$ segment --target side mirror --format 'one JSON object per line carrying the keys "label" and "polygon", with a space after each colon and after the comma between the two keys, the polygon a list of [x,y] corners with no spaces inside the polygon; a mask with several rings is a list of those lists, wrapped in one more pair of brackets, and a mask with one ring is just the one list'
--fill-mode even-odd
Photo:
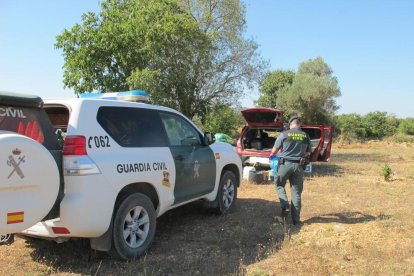
{"label": "side mirror", "polygon": [[215,141],[215,136],[211,133],[207,132],[205,133],[204,134],[204,144],[206,145],[210,145],[214,143]]}

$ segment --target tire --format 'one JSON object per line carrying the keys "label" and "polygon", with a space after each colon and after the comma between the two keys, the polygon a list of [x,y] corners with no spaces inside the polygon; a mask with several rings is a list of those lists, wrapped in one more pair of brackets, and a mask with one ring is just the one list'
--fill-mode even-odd
{"label": "tire", "polygon": [[14,235],[12,234],[1,234],[0,237],[0,245],[8,245],[13,243],[14,241]]}
{"label": "tire", "polygon": [[113,243],[110,253],[116,258],[124,260],[132,260],[136,259],[148,250],[154,238],[156,227],[156,213],[152,202],[146,195],[138,193],[130,195],[123,200],[116,211],[114,219],[112,239]]}
{"label": "tire", "polygon": [[224,171],[221,177],[217,194],[215,201],[216,205],[216,212],[219,214],[223,214],[229,212],[234,207],[237,197],[237,182],[235,174],[231,171]]}

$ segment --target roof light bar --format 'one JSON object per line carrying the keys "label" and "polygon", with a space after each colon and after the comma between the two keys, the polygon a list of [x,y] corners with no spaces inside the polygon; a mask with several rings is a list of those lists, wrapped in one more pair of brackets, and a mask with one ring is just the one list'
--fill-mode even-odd
{"label": "roof light bar", "polygon": [[141,90],[133,90],[131,91],[120,92],[94,93],[84,93],[80,94],[80,98],[91,99],[97,99],[116,100],[120,100],[134,102],[143,102],[148,103],[149,101],[149,95],[145,92]]}

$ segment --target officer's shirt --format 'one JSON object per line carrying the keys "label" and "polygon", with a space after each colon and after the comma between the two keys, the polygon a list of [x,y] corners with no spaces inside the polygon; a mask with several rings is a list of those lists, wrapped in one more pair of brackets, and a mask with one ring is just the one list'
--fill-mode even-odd
{"label": "officer's shirt", "polygon": [[274,148],[278,148],[282,149],[282,153],[279,154],[279,156],[291,161],[299,161],[301,157],[303,157],[305,152],[311,152],[311,142],[309,137],[307,133],[303,132],[299,127],[295,127],[285,131],[281,133],[275,142]]}

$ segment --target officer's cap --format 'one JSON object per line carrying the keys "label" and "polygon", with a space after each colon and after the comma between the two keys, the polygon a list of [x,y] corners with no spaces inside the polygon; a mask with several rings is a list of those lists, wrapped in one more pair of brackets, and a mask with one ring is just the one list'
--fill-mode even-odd
{"label": "officer's cap", "polygon": [[300,122],[300,120],[299,116],[293,115],[295,116],[291,116],[289,120],[289,124],[293,123],[292,122],[292,121],[297,120],[299,120]]}

